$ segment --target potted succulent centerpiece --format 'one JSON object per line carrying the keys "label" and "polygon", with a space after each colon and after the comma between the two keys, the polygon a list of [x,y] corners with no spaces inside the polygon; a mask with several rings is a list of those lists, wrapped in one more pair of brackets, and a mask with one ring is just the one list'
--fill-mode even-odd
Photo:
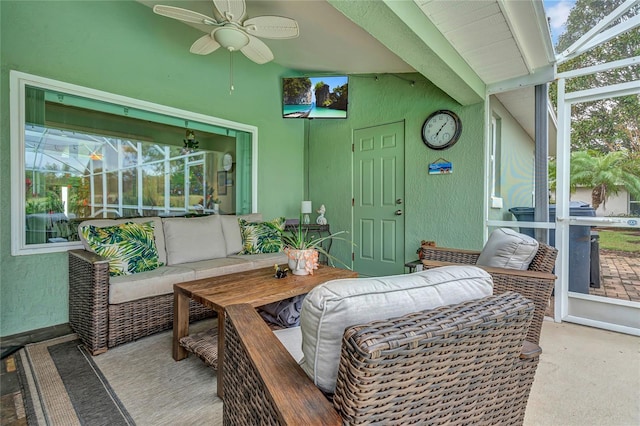
{"label": "potted succulent centerpiece", "polygon": [[330,239],[348,241],[344,238],[336,236],[347,232],[345,231],[338,232],[326,236],[322,236],[314,238],[309,236],[308,230],[303,230],[303,226],[298,225],[295,231],[283,234],[284,251],[287,255],[289,268],[294,275],[306,275],[313,274],[313,270],[318,268],[319,253],[325,255],[329,261],[338,261],[335,257],[330,255],[322,246],[323,242]]}

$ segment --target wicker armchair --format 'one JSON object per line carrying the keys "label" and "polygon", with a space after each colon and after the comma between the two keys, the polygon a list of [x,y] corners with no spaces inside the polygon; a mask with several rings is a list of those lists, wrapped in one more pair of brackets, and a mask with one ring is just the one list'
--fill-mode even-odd
{"label": "wicker armchair", "polygon": [[466,250],[423,246],[420,250],[420,255],[424,269],[432,269],[437,267],[455,264],[471,264],[480,267],[491,274],[494,284],[494,294],[500,294],[507,291],[516,291],[534,302],[536,307],[532,324],[527,337],[528,341],[538,344],[543,321],[557,277],[552,273],[558,253],[557,249],[544,243],[539,243],[539,248],[527,271],[510,269],[487,267],[475,265],[480,253],[479,251],[472,251]]}
{"label": "wicker armchair", "polygon": [[535,309],[533,303],[517,293],[508,292],[500,295],[347,328],[344,334],[335,396],[327,397],[313,383],[250,305],[236,305],[229,307],[225,322],[225,359],[228,364],[224,371],[224,425],[268,424],[273,425],[409,424],[523,424],[526,405],[541,351],[538,346],[524,341]]}

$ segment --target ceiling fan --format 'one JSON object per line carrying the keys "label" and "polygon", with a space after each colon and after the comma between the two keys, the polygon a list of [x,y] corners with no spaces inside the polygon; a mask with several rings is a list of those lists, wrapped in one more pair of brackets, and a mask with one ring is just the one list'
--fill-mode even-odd
{"label": "ceiling fan", "polygon": [[202,24],[214,27],[211,32],[195,41],[190,49],[191,53],[203,55],[210,54],[222,46],[230,52],[240,51],[248,58],[257,64],[264,64],[275,58],[267,45],[258,38],[277,39],[297,38],[299,34],[298,24],[294,19],[277,16],[261,16],[245,19],[246,5],[244,0],[213,0],[213,18],[187,9],[163,5],[155,5],[152,10],[157,14],[185,22]]}

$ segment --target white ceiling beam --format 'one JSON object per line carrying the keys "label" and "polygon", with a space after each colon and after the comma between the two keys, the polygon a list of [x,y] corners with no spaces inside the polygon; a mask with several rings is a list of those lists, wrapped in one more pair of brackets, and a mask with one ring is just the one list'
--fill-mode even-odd
{"label": "white ceiling beam", "polygon": [[521,88],[528,87],[550,82],[555,79],[555,65],[548,65],[548,66],[541,68],[535,70],[532,74],[528,75],[505,80],[487,85],[487,94],[495,94],[509,91]]}

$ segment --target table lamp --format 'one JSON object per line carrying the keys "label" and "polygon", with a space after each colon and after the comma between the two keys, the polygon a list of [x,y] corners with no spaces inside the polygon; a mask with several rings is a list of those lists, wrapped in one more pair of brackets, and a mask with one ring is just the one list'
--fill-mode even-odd
{"label": "table lamp", "polygon": [[310,224],[310,219],[309,214],[311,214],[312,210],[312,202],[310,201],[302,201],[301,208],[301,212],[303,215],[303,224],[307,225]]}

